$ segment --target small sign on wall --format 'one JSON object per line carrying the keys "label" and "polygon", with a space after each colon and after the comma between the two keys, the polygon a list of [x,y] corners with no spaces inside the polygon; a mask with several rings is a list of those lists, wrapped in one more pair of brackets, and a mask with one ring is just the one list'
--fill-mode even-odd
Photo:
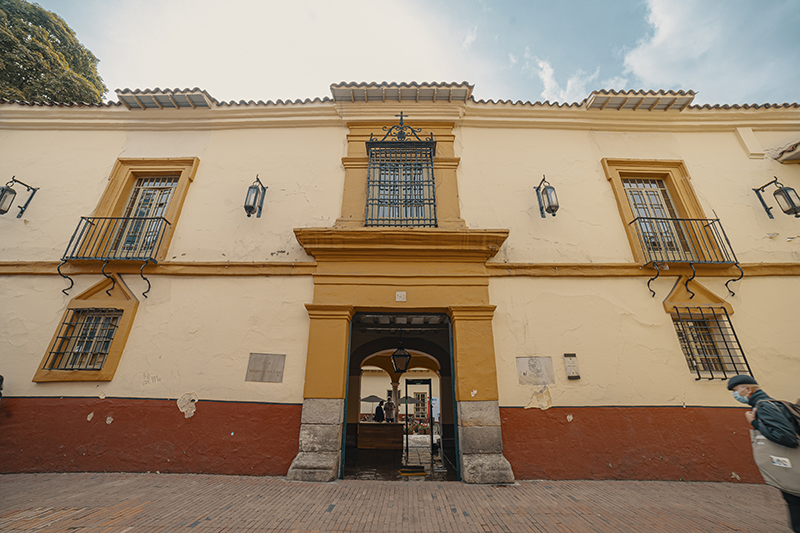
{"label": "small sign on wall", "polygon": [[250,353],[246,377],[244,381],[263,382],[282,383],[285,361],[285,354]]}
{"label": "small sign on wall", "polygon": [[576,354],[572,353],[564,353],[564,359],[565,367],[568,379],[572,380],[575,379],[580,379],[579,369],[578,368],[577,358]]}
{"label": "small sign on wall", "polygon": [[519,382],[521,384],[530,384],[543,385],[555,383],[553,364],[551,357],[516,357]]}

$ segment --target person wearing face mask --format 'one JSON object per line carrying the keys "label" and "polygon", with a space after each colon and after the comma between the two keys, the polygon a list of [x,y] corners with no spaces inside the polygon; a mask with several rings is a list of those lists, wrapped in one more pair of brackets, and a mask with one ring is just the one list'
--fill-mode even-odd
{"label": "person wearing face mask", "polygon": [[[745,413],[746,418],[753,428],[766,438],[773,442],[789,448],[797,448],[799,443],[792,416],[785,407],[766,394],[758,385],[755,379],[748,375],[737,375],[729,380],[727,389],[733,392],[733,398],[742,403],[749,405],[753,408]],[[800,533],[800,495],[780,490],[789,508],[791,526],[794,532]]]}

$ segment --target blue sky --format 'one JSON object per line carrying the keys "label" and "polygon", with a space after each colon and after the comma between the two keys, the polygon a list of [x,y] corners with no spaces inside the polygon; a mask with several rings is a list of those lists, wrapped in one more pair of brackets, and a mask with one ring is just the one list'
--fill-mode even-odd
{"label": "blue sky", "polygon": [[800,72],[796,59],[800,44],[800,0],[553,0],[549,1],[429,0],[382,1],[378,0],[38,0],[39,4],[63,17],[84,44],[100,59],[99,69],[113,101],[115,88],[169,88],[202,87],[219,100],[257,100],[298,99],[329,96],[329,84],[344,81],[467,81],[475,85],[474,95],[477,99],[578,102],[597,89],[691,89],[698,92],[695,103],[769,103],[800,102]]}

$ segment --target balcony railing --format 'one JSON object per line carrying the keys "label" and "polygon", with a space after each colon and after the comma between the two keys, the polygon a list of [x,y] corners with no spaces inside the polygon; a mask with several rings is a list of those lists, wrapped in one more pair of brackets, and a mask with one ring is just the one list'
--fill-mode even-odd
{"label": "balcony railing", "polygon": [[116,260],[157,262],[156,258],[169,222],[163,217],[81,217],[81,221],[72,236],[62,260],[101,260],[105,261]]}
{"label": "balcony railing", "polygon": [[[59,267],[59,274],[73,282],[70,278],[61,273],[60,267],[70,260],[91,260],[104,261],[102,272],[106,277],[110,277],[105,272],[105,266],[110,261],[143,261],[140,271],[143,279],[147,280],[142,273],[146,263],[157,263],[157,257],[167,229],[170,223],[163,217],[82,217],[70,240]],[[150,285],[148,280],[148,289],[144,294],[148,293]],[[66,294],[72,285],[64,290]]]}
{"label": "balcony railing", "polygon": [[[718,219],[689,219],[667,218],[637,217],[630,224],[634,226],[640,247],[645,257],[645,263],[654,266],[657,271],[656,278],[660,272],[659,265],[674,263],[685,263],[691,266],[694,275],[686,281],[686,287],[692,295],[687,283],[695,277],[695,264],[734,265],[741,270],[727,235]],[[726,284],[726,289],[731,281],[736,281],[742,277],[729,280]],[[653,277],[648,284],[648,289],[654,278]]]}

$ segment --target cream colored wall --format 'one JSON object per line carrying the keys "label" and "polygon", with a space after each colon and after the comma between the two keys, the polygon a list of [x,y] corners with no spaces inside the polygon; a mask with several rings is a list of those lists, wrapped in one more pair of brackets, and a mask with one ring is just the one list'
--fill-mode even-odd
{"label": "cream colored wall", "polygon": [[[345,153],[346,127],[286,127],[255,129],[190,131],[50,131],[0,130],[0,176],[14,176],[33,186],[40,187],[22,221],[10,214],[0,217],[0,231],[5,236],[0,261],[56,260],[61,257],[81,216],[90,216],[107,184],[110,171],[118,157],[141,158],[197,156],[201,160],[194,182],[190,188],[169,249],[168,260],[187,261],[311,261],[294,238],[293,227],[330,226],[340,214],[344,171],[340,160]],[[245,193],[257,174],[268,188],[261,218],[247,217],[243,208]],[[26,196],[18,186],[17,203]]]}
{"label": "cream colored wall", "polygon": [[[382,398],[386,398],[386,392],[392,389],[389,374],[383,371],[376,373],[365,371],[361,378],[361,399],[371,395],[375,395]],[[439,378],[434,372],[416,370],[402,377],[398,391],[398,398],[404,397],[406,393],[406,379],[432,379],[432,393],[433,397],[440,397],[439,382]],[[408,385],[408,395],[413,397],[415,392],[423,392],[428,393],[428,385]],[[361,402],[361,413],[373,413],[378,403]],[[405,405],[401,404],[399,407],[401,414],[405,413]],[[409,404],[409,414],[413,413],[413,405]]]}
{"label": "cream colored wall", "polygon": [[[674,132],[635,133],[547,129],[462,127],[457,130],[456,156],[462,157],[458,175],[462,217],[470,228],[509,228],[512,232],[493,262],[578,263],[608,263],[631,262],[633,258],[614,195],[601,166],[601,158],[668,159],[685,161],[695,190],[708,218],[719,217],[740,262],[795,262],[800,260],[800,239],[787,241],[785,237],[798,235],[796,220],[777,211],[774,221],[768,218],[752,190],[778,175],[784,182],[800,184],[800,166],[780,164],[771,159],[750,159],[733,130],[702,133]],[[556,189],[561,206],[556,217],[541,218],[534,189],[544,174]],[[770,191],[768,202],[774,206]]]}
{"label": "cream colored wall", "polygon": [[[500,406],[507,407],[547,404],[548,392],[553,406],[673,405],[736,406],[722,381],[695,380],[682,353],[671,318],[664,310],[662,303],[675,283],[675,276],[663,275],[651,285],[658,295],[652,299],[646,287],[647,278],[491,278],[489,287],[492,303],[497,306],[493,323]],[[795,326],[794,305],[787,295],[800,293],[800,279],[776,277],[744,278],[736,288],[736,297],[727,295],[722,278],[698,278],[699,282],[735,305],[731,321],[756,379],[772,396],[793,400],[800,396],[797,377],[800,373],[800,337]],[[552,356],[556,382],[541,396],[535,396],[537,386],[520,384],[516,367],[516,357]],[[563,360],[563,353],[576,353],[581,379],[567,380]]]}
{"label": "cream colored wall", "polygon": [[[634,260],[621,223],[603,229],[602,224],[619,217],[612,190],[606,182],[600,162],[601,156],[587,131],[569,131],[463,127],[457,130],[456,155],[461,158],[458,174],[461,215],[470,229],[507,228],[511,230],[510,236],[492,262],[628,262]],[[544,173],[555,187],[562,207],[556,217],[541,218],[534,189]]]}
{"label": "cream colored wall", "polygon": [[6,215],[0,216],[0,232],[3,241],[0,247],[0,261],[12,261],[57,260],[61,258],[81,216],[90,216],[108,182],[108,176],[126,141],[126,133],[119,131],[18,131],[0,129],[0,179],[3,185],[14,176],[31,186],[40,188],[21,219],[16,218],[18,208],[29,196],[24,187],[15,184],[17,194],[13,208]]}
{"label": "cream colored wall", "polygon": [[[260,130],[252,129],[215,131],[209,147],[203,152],[196,179],[189,192],[170,249],[170,256],[183,261],[311,261],[293,235],[293,227],[331,227],[341,211],[344,170],[340,160],[345,154],[346,128],[277,128]],[[243,208],[245,193],[257,174],[267,189],[262,216],[247,218]]]}
{"label": "cream colored wall", "polygon": [[[127,275],[124,280],[141,302],[117,372],[112,381],[103,383],[31,383],[32,379],[70,298],[60,293],[66,282],[57,276],[0,276],[0,337],[2,344],[2,373],[5,377],[4,394],[10,396],[100,396],[147,398],[175,398],[192,391],[203,400],[231,400],[288,403],[302,403],[309,320],[304,304],[312,299],[313,283],[310,277],[243,277],[151,276],[152,289],[146,300],[140,296],[146,285],[138,276]],[[245,382],[245,376],[250,352],[286,354],[283,383]],[[103,278],[99,276],[76,276],[72,295],[78,294]]]}

